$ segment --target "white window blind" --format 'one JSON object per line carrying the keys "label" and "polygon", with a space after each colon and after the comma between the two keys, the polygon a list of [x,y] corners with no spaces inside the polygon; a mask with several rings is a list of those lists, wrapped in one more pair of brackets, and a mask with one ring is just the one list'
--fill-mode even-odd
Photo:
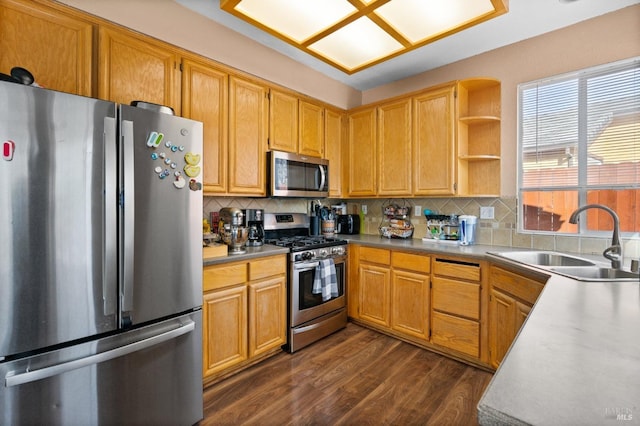
{"label": "white window blind", "polygon": [[623,231],[640,232],[640,57],[629,60],[519,85],[519,194],[521,230],[566,232],[571,233],[610,230],[610,224],[597,213],[591,213],[581,229],[567,222],[571,212],[581,205],[595,203],[608,205],[619,214]]}

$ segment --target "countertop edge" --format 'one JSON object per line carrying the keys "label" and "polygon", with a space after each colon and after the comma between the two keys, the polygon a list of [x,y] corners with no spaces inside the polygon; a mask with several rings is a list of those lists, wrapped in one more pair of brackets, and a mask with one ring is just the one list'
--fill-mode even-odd
{"label": "countertop edge", "polygon": [[223,264],[238,261],[245,261],[262,257],[271,256],[281,254],[289,254],[289,248],[280,247],[273,245],[265,244],[258,247],[246,247],[246,253],[229,255],[224,256],[203,258],[203,267],[207,266]]}

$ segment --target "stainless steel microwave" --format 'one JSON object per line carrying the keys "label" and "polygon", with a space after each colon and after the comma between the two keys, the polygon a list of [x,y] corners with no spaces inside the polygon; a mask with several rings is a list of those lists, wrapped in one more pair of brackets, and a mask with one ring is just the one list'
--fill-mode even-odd
{"label": "stainless steel microwave", "polygon": [[324,159],[279,151],[271,151],[268,153],[269,195],[273,197],[325,198],[329,196],[329,161]]}

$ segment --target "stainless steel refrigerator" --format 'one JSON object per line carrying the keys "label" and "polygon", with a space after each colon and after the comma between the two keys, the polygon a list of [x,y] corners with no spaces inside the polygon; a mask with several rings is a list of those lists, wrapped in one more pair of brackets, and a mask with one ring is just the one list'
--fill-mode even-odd
{"label": "stainless steel refrigerator", "polygon": [[0,81],[0,289],[0,425],[46,424],[51,425],[131,424],[190,425],[202,419],[202,253],[201,234],[202,202],[201,179],[202,123],[154,111]]}

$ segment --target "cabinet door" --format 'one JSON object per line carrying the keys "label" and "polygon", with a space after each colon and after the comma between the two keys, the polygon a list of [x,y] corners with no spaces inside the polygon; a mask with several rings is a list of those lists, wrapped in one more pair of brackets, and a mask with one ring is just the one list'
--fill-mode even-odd
{"label": "cabinet door", "polygon": [[182,85],[182,111],[184,117],[203,122],[203,185],[204,193],[225,193],[227,189],[227,152],[228,130],[228,74],[218,70],[209,64],[184,58],[183,62]]}
{"label": "cabinet door", "polygon": [[343,164],[342,160],[343,156],[342,137],[343,132],[342,121],[342,114],[328,109],[325,109],[325,158],[329,160],[329,196],[337,198],[342,197],[342,172]]}
{"label": "cabinet door", "polygon": [[454,136],[454,86],[435,90],[413,98],[413,173],[414,195],[451,195],[455,193],[454,184],[455,163]]}
{"label": "cabinet door", "polygon": [[387,327],[390,327],[390,317],[389,313],[390,299],[390,269],[373,265],[364,264],[360,264],[359,271],[359,289],[360,293],[359,308],[359,319]]}
{"label": "cabinet door", "polygon": [[247,333],[247,313],[248,309],[247,286],[243,285],[223,290],[212,291],[204,294],[203,303],[203,373],[205,377],[214,374],[244,361],[248,358],[247,342],[248,338]]}
{"label": "cabinet door", "polygon": [[47,88],[85,96],[95,96],[92,86],[92,51],[94,26],[90,23],[35,2],[8,0],[0,0],[0,72],[9,74],[12,67],[18,66],[28,69],[34,76],[37,83]]}
{"label": "cabinet door", "polygon": [[432,343],[464,353],[475,357],[479,357],[480,341],[479,343],[480,333],[480,327],[479,322],[444,313],[434,311],[432,314],[432,332],[431,339]]}
{"label": "cabinet door", "polygon": [[504,357],[518,330],[519,326],[516,322],[517,315],[516,300],[505,294],[492,288],[490,296],[489,309],[489,340],[490,362],[493,368],[497,368]]}
{"label": "cabinet door", "polygon": [[410,196],[412,190],[411,155],[411,99],[406,99],[378,107],[378,115],[377,120],[378,126],[377,137],[378,179],[377,194],[385,196]]}
{"label": "cabinet door", "polygon": [[301,155],[307,155],[317,157],[322,157],[324,152],[323,150],[324,140],[324,108],[318,105],[305,101],[299,100],[299,136],[298,134],[299,145],[298,150]]}
{"label": "cabinet door", "polygon": [[143,37],[124,30],[100,27],[99,70],[99,98],[124,104],[129,104],[133,101],[140,100],[172,107],[177,115],[181,114],[179,101],[180,97],[179,60],[176,52],[166,45],[147,37]]}
{"label": "cabinet door", "polygon": [[480,284],[456,280],[440,277],[433,277],[432,297],[433,309],[459,316],[471,319],[480,320]]}
{"label": "cabinet door", "polygon": [[406,271],[393,270],[392,275],[391,316],[391,328],[404,334],[416,337],[427,342],[429,338],[429,276]]}
{"label": "cabinet door", "polygon": [[298,149],[298,100],[295,96],[272,89],[269,94],[269,149],[296,153]]}
{"label": "cabinet door", "polygon": [[229,194],[260,196],[266,196],[266,155],[267,127],[266,120],[268,112],[266,99],[267,89],[263,86],[235,76],[230,76],[229,105]]}
{"label": "cabinet door", "polygon": [[283,275],[256,282],[252,282],[249,286],[249,356],[253,357],[278,347],[286,343],[286,289],[285,276]]}
{"label": "cabinet door", "polygon": [[350,114],[348,118],[348,181],[348,196],[355,197],[376,196],[376,177],[377,173],[376,166],[377,162],[376,157],[376,108],[372,108]]}

